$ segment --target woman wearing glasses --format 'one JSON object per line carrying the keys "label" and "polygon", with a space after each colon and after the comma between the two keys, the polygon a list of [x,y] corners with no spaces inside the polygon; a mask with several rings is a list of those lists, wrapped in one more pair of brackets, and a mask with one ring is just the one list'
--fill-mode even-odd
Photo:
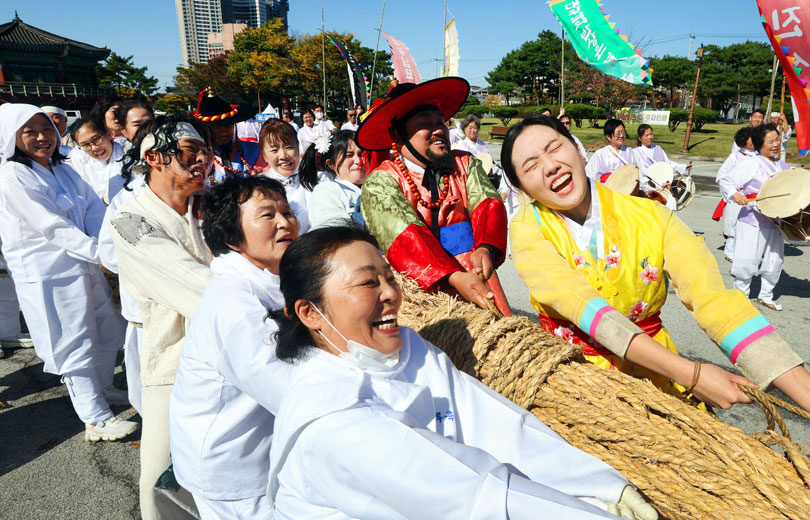
{"label": "woman wearing glasses", "polygon": [[596,151],[588,162],[586,169],[586,173],[588,177],[602,183],[606,182],[610,175],[618,168],[626,164],[636,164],[635,155],[632,148],[625,146],[627,135],[624,124],[620,120],[614,119],[610,119],[606,121],[604,128],[604,134],[608,142],[606,146]]}
{"label": "woman wearing glasses", "polygon": [[70,156],[70,163],[80,176],[89,184],[104,203],[108,205],[112,196],[110,192],[110,180],[120,176],[121,164],[119,160],[124,152],[123,146],[110,137],[101,123],[91,119],[79,119],[70,128],[70,133],[77,146]]}

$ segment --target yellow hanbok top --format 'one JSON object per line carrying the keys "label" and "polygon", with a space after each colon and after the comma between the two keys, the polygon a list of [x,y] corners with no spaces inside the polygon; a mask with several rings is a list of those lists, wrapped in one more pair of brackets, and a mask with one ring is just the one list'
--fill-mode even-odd
{"label": "yellow hanbok top", "polygon": [[[725,288],[715,260],[701,237],[697,237],[675,214],[655,201],[616,193],[597,183],[594,191],[598,198],[598,219],[602,240],[583,249],[579,248],[560,215],[536,202],[523,206],[509,225],[515,267],[530,291],[532,303],[539,313],[562,324],[554,332],[574,343],[577,334],[585,333],[598,354],[588,358],[594,362],[651,379],[664,389],[669,381],[626,363],[623,357],[632,338],[643,331],[635,323],[655,321],[666,300],[668,278],[679,298],[695,317],[699,325],[745,375],[765,388],[779,375],[803,362],[740,291]],[[665,328],[660,327],[652,338],[671,350],[678,352]]]}

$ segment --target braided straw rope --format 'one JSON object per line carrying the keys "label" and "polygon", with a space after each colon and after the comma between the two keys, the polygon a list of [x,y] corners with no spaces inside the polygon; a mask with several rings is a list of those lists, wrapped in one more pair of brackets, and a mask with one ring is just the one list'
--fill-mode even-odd
{"label": "braided straw rope", "polygon": [[[458,368],[472,375],[535,415],[574,446],[597,457],[619,470],[647,497],[663,517],[675,520],[712,519],[810,519],[810,462],[799,446],[792,443],[782,422],[782,435],[772,430],[779,414],[771,407],[779,401],[755,389],[745,389],[760,403],[772,408],[768,415],[769,430],[753,437],[705,412],[660,391],[649,382],[587,364],[580,349],[544,332],[538,325],[520,317],[504,318],[444,294],[427,294],[409,281],[400,278],[404,299],[398,320],[447,352]],[[782,448],[784,454],[768,448],[770,444]]]}

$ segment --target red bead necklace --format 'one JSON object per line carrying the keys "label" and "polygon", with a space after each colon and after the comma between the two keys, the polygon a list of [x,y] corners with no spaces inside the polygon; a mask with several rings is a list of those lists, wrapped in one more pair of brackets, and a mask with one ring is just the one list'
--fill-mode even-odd
{"label": "red bead necklace", "polygon": [[423,207],[429,209],[439,209],[449,193],[449,174],[445,173],[442,177],[442,187],[440,193],[439,200],[428,203],[422,198],[415,183],[409,173],[408,169],[404,164],[394,144],[392,143],[391,154],[395,163],[404,177],[417,203]]}
{"label": "red bead necklace", "polygon": [[248,173],[252,170],[253,166],[248,163],[242,156],[241,152],[237,149],[237,153],[242,164],[243,164],[248,168],[244,170],[238,170],[228,166],[223,163],[215,154],[214,159],[215,163],[227,171],[231,173],[241,174]]}

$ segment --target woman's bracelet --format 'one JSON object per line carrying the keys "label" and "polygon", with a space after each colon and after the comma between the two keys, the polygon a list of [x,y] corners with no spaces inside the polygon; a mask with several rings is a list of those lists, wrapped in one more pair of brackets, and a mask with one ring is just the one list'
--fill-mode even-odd
{"label": "woman's bracelet", "polygon": [[701,368],[701,363],[698,361],[694,361],[694,369],[692,381],[690,386],[686,390],[686,394],[690,394],[693,390],[697,384],[699,380]]}

